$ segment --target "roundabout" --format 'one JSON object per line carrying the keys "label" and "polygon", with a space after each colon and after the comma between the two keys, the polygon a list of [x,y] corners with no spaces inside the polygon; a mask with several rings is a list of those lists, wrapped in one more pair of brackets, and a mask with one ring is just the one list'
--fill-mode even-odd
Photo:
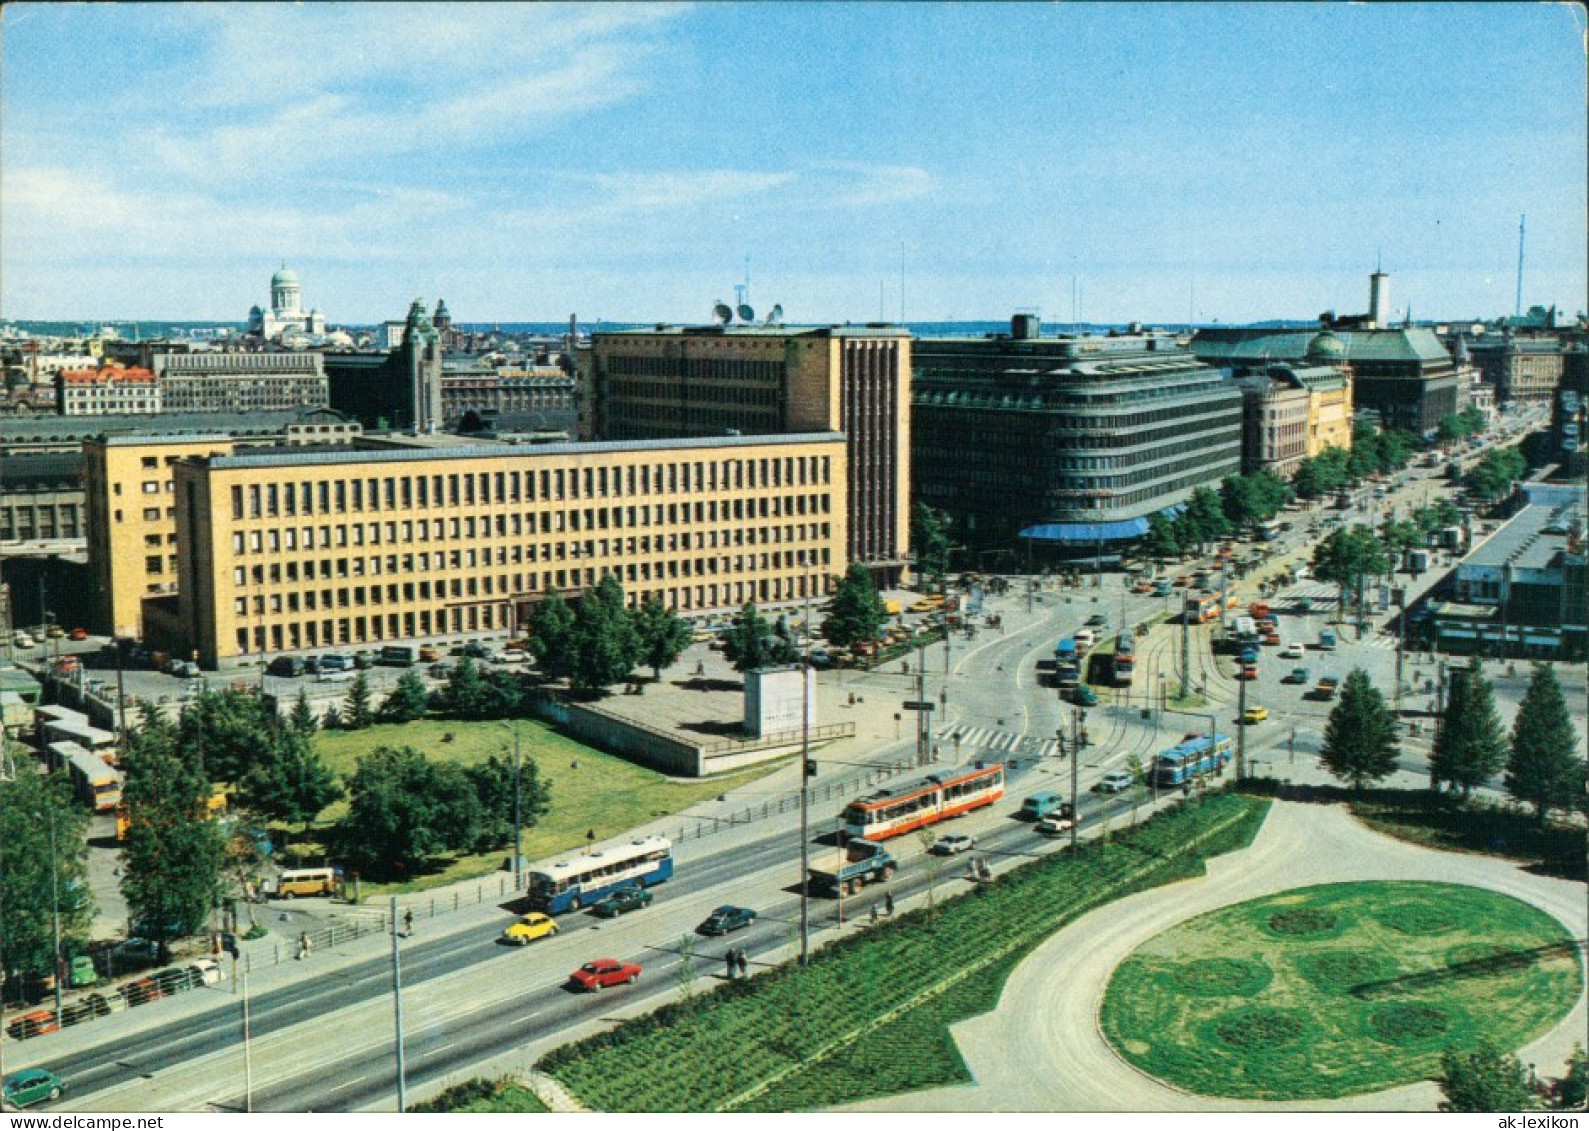
{"label": "roundabout", "polygon": [[1478,888],[1436,883],[1364,882],[1309,887],[1241,903],[1192,918],[1142,944],[1115,969],[1102,1004],[1101,1027],[1115,1050],[1137,1068],[1177,1087],[1203,1095],[1264,1099],[1331,1098],[1425,1080],[1438,1071],[1441,1051],[1449,1044],[1468,1047],[1484,1036],[1509,1049],[1521,1046],[1552,1027],[1570,1011],[1582,989],[1574,940],[1560,923],[1528,903]]}
{"label": "roundabout", "polygon": [[[1578,943],[1589,931],[1584,884],[1530,874],[1508,859],[1433,851],[1375,833],[1337,807],[1277,801],[1250,848],[1212,860],[1207,876],[1129,896],[1092,912],[1055,934],[1011,972],[996,1010],[953,1026],[951,1036],[976,1083],[880,1099],[845,1109],[875,1111],[1435,1111],[1441,1091],[1427,1076],[1445,1044],[1482,1032],[1496,1036],[1543,1075],[1557,1075],[1589,1026]],[[1154,991],[1131,1009],[1178,1009],[1179,1044],[1166,1032],[1133,1030],[1130,1014],[1108,1002],[1121,978],[1152,983]],[[1240,1086],[1219,1091],[1188,1062],[1200,1058],[1245,1066]],[[1538,1013],[1501,1018],[1533,984],[1551,987]],[[1341,1049],[1317,1080],[1308,1054],[1317,1039]],[[1210,932],[1210,941],[1189,949],[1170,946],[1177,931]],[[1500,926],[1475,931],[1463,918],[1478,908]],[[1214,936],[1239,929],[1247,942],[1237,947]]]}

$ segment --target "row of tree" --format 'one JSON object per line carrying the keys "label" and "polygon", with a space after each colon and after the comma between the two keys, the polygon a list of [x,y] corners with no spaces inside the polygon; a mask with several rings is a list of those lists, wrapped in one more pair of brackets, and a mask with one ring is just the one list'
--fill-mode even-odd
{"label": "row of tree", "polygon": [[[1535,664],[1509,738],[1496,711],[1492,687],[1476,658],[1468,668],[1453,672],[1430,762],[1431,789],[1451,791],[1463,798],[1504,770],[1504,786],[1511,797],[1533,807],[1541,825],[1552,810],[1570,810],[1584,806],[1585,761],[1577,754],[1579,740],[1554,669],[1548,663]],[[1363,669],[1353,669],[1342,686],[1340,699],[1328,718],[1320,759],[1333,776],[1357,789],[1393,774],[1400,751],[1398,720],[1379,690],[1373,687]]]}
{"label": "row of tree", "polygon": [[1503,498],[1511,492],[1513,484],[1527,472],[1527,460],[1516,446],[1504,448],[1493,448],[1486,450],[1463,478],[1463,484],[1470,494],[1480,501],[1491,502]]}

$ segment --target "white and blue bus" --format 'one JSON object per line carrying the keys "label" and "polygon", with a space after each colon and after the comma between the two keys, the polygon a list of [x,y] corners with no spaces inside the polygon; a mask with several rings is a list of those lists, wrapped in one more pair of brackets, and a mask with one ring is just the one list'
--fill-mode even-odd
{"label": "white and blue bus", "polygon": [[1211,737],[1206,735],[1187,736],[1182,742],[1163,751],[1157,758],[1156,771],[1157,784],[1162,787],[1173,787],[1183,785],[1212,773],[1218,773],[1230,761],[1234,743],[1229,735],[1217,733]]}
{"label": "white and blue bus", "polygon": [[555,915],[580,910],[617,888],[629,886],[650,886],[664,882],[674,874],[670,840],[659,836],[633,840],[628,844],[570,857],[531,869],[529,873],[529,895],[533,909]]}

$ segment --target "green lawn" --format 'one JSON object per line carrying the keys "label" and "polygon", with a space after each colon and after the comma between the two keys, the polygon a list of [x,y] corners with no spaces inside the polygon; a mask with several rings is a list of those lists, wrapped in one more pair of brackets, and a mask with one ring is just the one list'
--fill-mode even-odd
{"label": "green lawn", "polygon": [[[599,841],[713,797],[773,771],[781,761],[711,780],[679,781],[567,738],[541,722],[525,720],[519,722],[522,757],[535,760],[541,777],[552,784],[552,808],[525,834],[523,850],[526,860],[537,860],[585,845],[590,830]],[[317,748],[329,766],[345,779],[351,777],[359,757],[382,745],[411,745],[433,759],[471,764],[494,753],[512,758],[513,729],[496,721],[476,722],[425,720],[403,725],[380,725],[357,731],[321,731],[316,734]],[[405,884],[362,884],[365,897],[421,890],[497,871],[507,851],[442,858],[432,872]],[[347,811],[345,800],[325,812],[321,823],[333,822]]]}
{"label": "green lawn", "polygon": [[1575,943],[1559,922],[1525,903],[1481,889],[1449,884],[1385,882],[1317,886],[1242,903],[1194,918],[1148,941],[1115,970],[1102,1009],[1102,1029],[1118,1050],[1136,1066],[1181,1088],[1208,1095],[1263,1099],[1313,1099],[1371,1092],[1428,1078],[1437,1073],[1442,1050],[1488,1038],[1507,1051],[1519,1047],[1559,1022],[1581,993],[1582,979]]}

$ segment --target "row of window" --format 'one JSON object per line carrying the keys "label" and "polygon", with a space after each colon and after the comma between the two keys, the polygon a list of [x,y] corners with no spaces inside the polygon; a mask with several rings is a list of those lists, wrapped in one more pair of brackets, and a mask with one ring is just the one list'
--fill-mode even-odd
{"label": "row of window", "polygon": [[65,539],[75,539],[81,535],[79,507],[71,503],[32,505],[34,504],[0,504],[0,540]]}
{"label": "row of window", "polygon": [[740,460],[702,461],[621,467],[578,468],[395,476],[231,486],[232,518],[240,519],[252,517],[425,507],[483,505],[729,490],[762,490],[792,486],[828,485],[831,481],[831,458],[826,456],[796,456]]}
{"label": "row of window", "polygon": [[[233,597],[233,612],[238,616],[292,614],[324,610],[466,598],[517,596],[569,588],[571,575],[576,580],[589,569],[582,567],[498,575],[478,574],[433,581],[426,580],[295,590],[284,593],[241,595]],[[600,570],[604,574],[612,572],[627,584],[645,584],[657,581],[767,573],[787,574],[830,566],[829,551],[822,549],[661,561],[628,562]],[[163,571],[156,566],[148,571],[157,574]]]}
{"label": "row of window", "polygon": [[[296,583],[302,575],[303,580],[356,577],[385,574],[408,576],[427,573],[575,559],[676,554],[703,550],[814,543],[819,547],[831,537],[831,527],[827,522],[732,530],[607,539],[563,540],[550,545],[522,544],[430,552],[363,556],[345,555],[234,566],[233,577],[235,585],[260,584]],[[291,553],[299,548],[291,530],[283,537],[270,530],[263,539],[257,531],[247,540],[252,552],[278,558],[283,547]],[[793,560],[795,555],[773,550],[774,559]],[[159,546],[160,535],[148,535],[149,544]],[[764,552],[761,569],[768,568]],[[796,553],[811,554],[809,547]]]}
{"label": "row of window", "polygon": [[[457,540],[555,535],[568,532],[752,521],[831,514],[831,495],[795,495],[634,507],[591,508],[512,515],[476,516],[278,528],[232,532],[233,551],[238,554],[303,549]],[[717,532],[708,532],[697,538],[716,541]]]}

